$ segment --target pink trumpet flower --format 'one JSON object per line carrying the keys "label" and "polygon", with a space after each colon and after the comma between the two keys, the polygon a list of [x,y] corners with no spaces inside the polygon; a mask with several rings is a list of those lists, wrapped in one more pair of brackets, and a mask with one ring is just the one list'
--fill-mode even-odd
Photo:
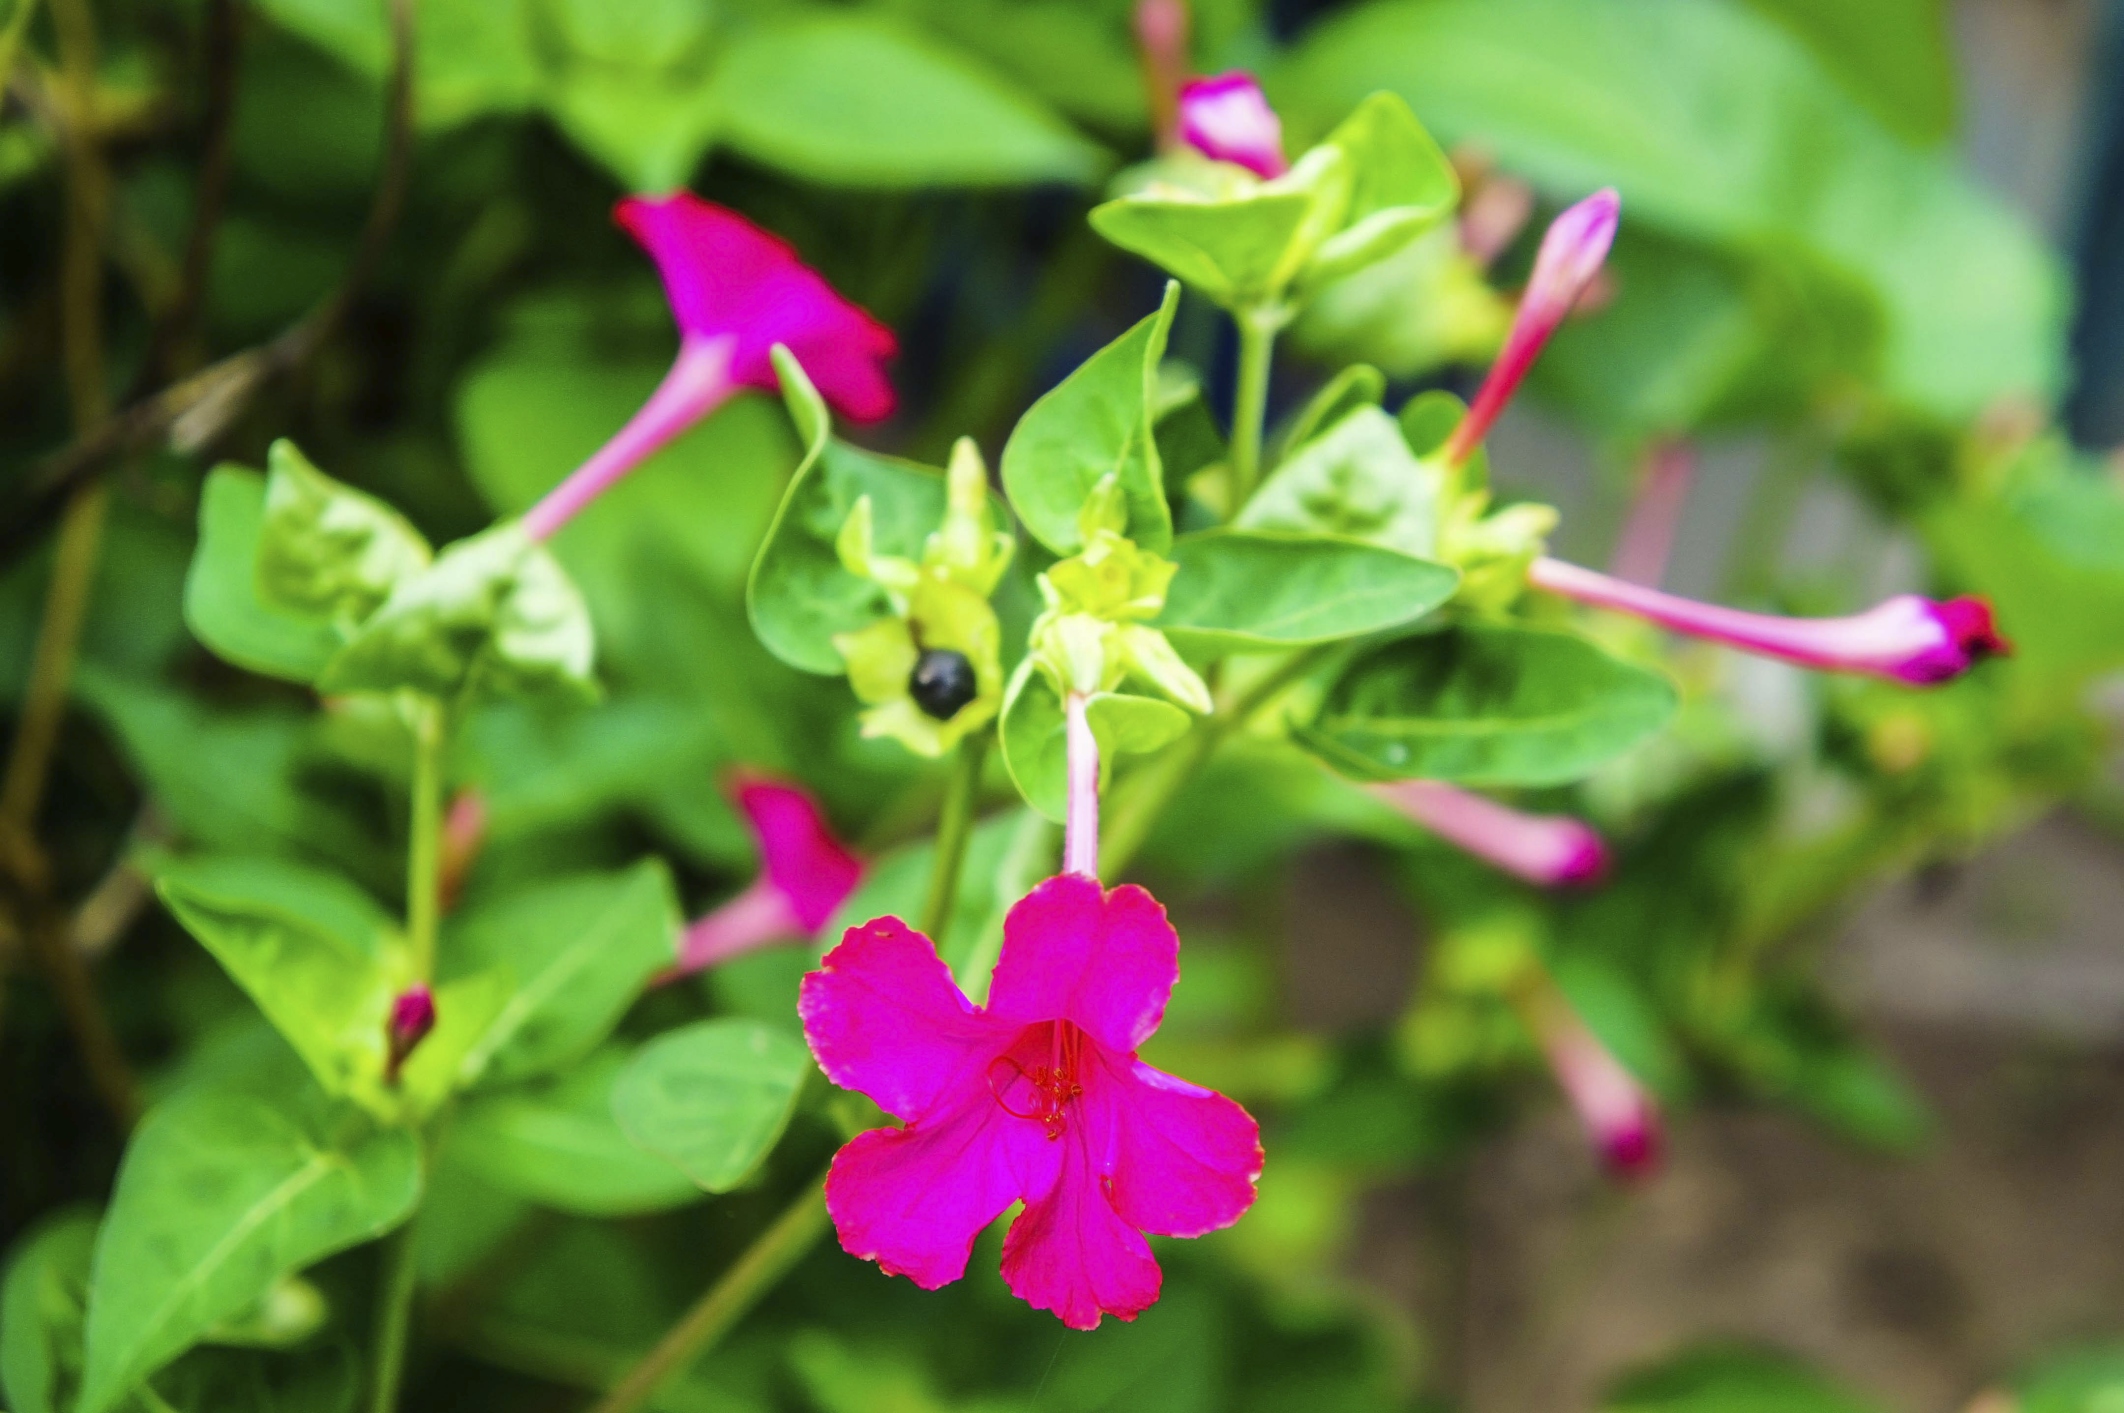
{"label": "pink trumpet flower", "polygon": [[1180,135],[1185,142],[1211,158],[1242,166],[1264,179],[1277,177],[1289,169],[1283,150],[1280,118],[1268,103],[1255,77],[1243,71],[1232,71],[1216,77],[1190,81],[1181,89],[1179,101]]}
{"label": "pink trumpet flower", "polygon": [[657,980],[668,982],[774,943],[814,937],[861,882],[865,864],[835,838],[815,800],[799,787],[758,777],[741,778],[733,792],[750,825],[764,866],[756,880],[741,893],[691,924],[681,938],[679,960]]}
{"label": "pink trumpet flower", "polygon": [[1545,977],[1524,1000],[1521,1009],[1588,1136],[1609,1172],[1619,1178],[1635,1180],[1650,1177],[1659,1165],[1663,1144],[1661,1116],[1655,1099],[1587,1026],[1558,988]]}
{"label": "pink trumpet flower", "polygon": [[828,1209],[845,1250],[932,1290],[962,1277],[976,1236],[1017,1200],[1026,1203],[1004,1240],[1001,1273],[1012,1292],[1073,1328],[1094,1329],[1106,1313],[1128,1321],[1158,1299],[1162,1276],[1143,1233],[1192,1238],[1233,1224],[1252,1204],[1263,1159],[1256,1122],[1236,1102],[1142,1064],[1135,1052],[1157,1029],[1177,974],[1178,937],[1155,898],[1132,884],[1106,892],[1090,877],[1064,873],[1039,884],[1009,912],[987,1006],[978,1008],[960,992],[929,940],[889,916],[852,929],[801,986],[799,1011],[812,1052],[833,1083],[866,1094],[903,1123],[861,1133],[838,1152],[825,1185]]}
{"label": "pink trumpet flower", "polygon": [[1619,219],[1619,195],[1611,188],[1599,191],[1562,212],[1548,227],[1506,341],[1468,412],[1444,446],[1443,455],[1448,464],[1459,465],[1476,449],[1510,400],[1544,346],[1599,271],[1610,249]]}
{"label": "pink trumpet flower", "polygon": [[387,1026],[387,1049],[385,1080],[387,1084],[396,1085],[404,1063],[432,1030],[436,1022],[436,1010],[431,989],[424,983],[417,983],[394,998]]}
{"label": "pink trumpet flower", "polygon": [[774,392],[779,386],[770,355],[775,344],[787,346],[829,404],[851,420],[874,421],[891,415],[895,397],[880,365],[897,351],[892,332],[838,294],[783,241],[729,210],[682,192],[663,198],[625,198],[616,209],[616,220],[645,247],[658,267],[682,338],[673,368],[634,417],[601,448],[524,516],[523,529],[535,540],[546,540],[612,484],[745,387]]}
{"label": "pink trumpet flower", "polygon": [[1550,888],[1592,884],[1605,873],[1609,857],[1603,838],[1589,826],[1569,816],[1526,814],[1487,798],[1438,781],[1407,780],[1372,785],[1372,792],[1418,825],[1480,859],[1537,886]]}
{"label": "pink trumpet flower", "polygon": [[1914,595],[1897,595],[1857,615],[1827,618],[1797,618],[1735,610],[1675,596],[1544,556],[1529,566],[1529,584],[1583,603],[1632,614],[1671,629],[1814,669],[1867,674],[1912,685],[1932,685],[1953,679],[1987,657],[2011,653],[2011,644],[1998,633],[1988,600],[1968,595],[1941,601]]}

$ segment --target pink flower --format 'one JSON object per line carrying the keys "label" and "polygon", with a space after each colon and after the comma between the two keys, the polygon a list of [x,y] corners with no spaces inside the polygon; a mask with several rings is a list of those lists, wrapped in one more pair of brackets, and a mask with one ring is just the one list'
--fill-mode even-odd
{"label": "pink flower", "polygon": [[404,1063],[432,1030],[436,1021],[436,1010],[431,989],[424,983],[417,983],[394,998],[387,1024],[387,1049],[385,1083],[395,1085]]}
{"label": "pink flower", "polygon": [[928,940],[889,916],[851,930],[802,985],[799,1010],[811,1049],[830,1080],[871,1097],[904,1124],[861,1133],[837,1154],[826,1185],[827,1205],[845,1250],[931,1290],[962,1277],[975,1236],[1017,1200],[1026,1204],[1005,1238],[1001,1273],[1014,1294],[1077,1329],[1096,1328],[1103,1313],[1130,1320],[1157,1299],[1162,1275],[1143,1234],[1192,1237],[1233,1224],[1251,1205],[1263,1158],[1256,1122],[1235,1102],[1144,1065],[1134,1053],[1158,1026],[1177,973],[1178,937],[1152,895],[1130,884],[1105,892],[1088,876],[1064,873],[1039,885],[1010,911],[988,1005],[976,1008],[958,989]]}
{"label": "pink flower", "polygon": [[759,777],[743,777],[736,784],[735,800],[747,816],[764,867],[750,887],[689,926],[681,940],[679,961],[657,980],[670,981],[775,942],[813,937],[861,882],[865,864],[835,838],[815,800],[799,787]]}
{"label": "pink flower", "polygon": [[1489,799],[1442,782],[1411,780],[1372,785],[1373,793],[1420,826],[1488,863],[1540,887],[1578,886],[1595,882],[1605,873],[1609,857],[1603,839],[1590,826],[1567,816],[1526,814]]}
{"label": "pink flower", "polygon": [[1917,686],[1949,681],[1988,656],[2009,654],[2012,646],[1997,632],[1987,600],[1962,596],[1942,602],[1914,595],[1896,595],[1864,613],[1842,617],[1809,619],[1748,612],[1710,605],[1619,580],[1586,568],[1544,557],[1529,566],[1529,584],[1584,603],[1633,614],[1671,629],[1815,669],[1869,674]]}
{"label": "pink flower", "polygon": [[638,412],[610,441],[527,513],[522,524],[531,538],[542,541],[648,456],[713,411],[741,388],[778,389],[770,355],[775,344],[787,346],[830,405],[852,420],[875,421],[891,415],[895,397],[880,365],[897,351],[891,331],[842,298],[783,241],[729,210],[682,191],[665,198],[625,198],[616,209],[616,220],[646,248],[658,266],[681,336],[680,351],[668,375]]}
{"label": "pink flower", "polygon": [[1587,1026],[1553,982],[1544,979],[1521,1007],[1558,1080],[1606,1168],[1619,1178],[1634,1179],[1649,1177],[1660,1163],[1663,1136],[1660,1114],[1655,1099]]}
{"label": "pink flower", "polygon": [[1612,243],[1619,219],[1619,195],[1611,188],[1602,190],[1562,212],[1545,233],[1532,273],[1506,341],[1467,414],[1446,443],[1442,453],[1448,464],[1459,465],[1479,445],[1516,391],[1543,347],[1600,269]]}
{"label": "pink flower", "polygon": [[1281,123],[1252,74],[1235,70],[1216,77],[1189,81],[1180,91],[1179,110],[1180,135],[1185,142],[1211,158],[1243,166],[1264,179],[1277,177],[1289,169],[1283,152]]}

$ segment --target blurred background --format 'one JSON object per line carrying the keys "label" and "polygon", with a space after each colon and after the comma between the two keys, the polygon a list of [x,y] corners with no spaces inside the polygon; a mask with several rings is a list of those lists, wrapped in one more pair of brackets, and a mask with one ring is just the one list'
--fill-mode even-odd
{"label": "blurred background", "polygon": [[[1602,184],[1623,192],[1611,272],[1490,443],[1499,483],[1562,508],[1561,554],[1606,563],[1662,448],[1690,462],[1664,583],[1682,593],[1792,612],[1841,612],[1912,587],[1989,593],[2017,657],[1939,693],[1806,678],[1616,630],[1621,649],[1667,659],[1689,697],[1673,732],[1584,786],[1525,800],[1593,819],[1620,850],[1610,883],[1580,898],[1541,897],[1454,856],[1302,761],[1242,748],[1194,782],[1142,867],[1181,921],[1186,973],[1154,1061],[1237,1095],[1263,1117],[1270,1160],[1259,1209],[1232,1232],[1167,1250],[1167,1297],[1138,1323],[1072,1338],[1004,1296],[987,1242],[966,1283],[930,1297],[825,1248],[662,1407],[773,1409],[1533,1409],[2116,1413],[2124,1387],[2124,503],[2110,449],[2124,443],[2124,7],[2084,0],[1195,0],[1187,66],[1259,71],[1297,152],[1376,88],[1400,91],[1463,169],[1466,218],[1308,316],[1278,367],[1271,414],[1293,410],[1338,366],[1375,362],[1398,392],[1475,385],[1548,215]],[[617,197],[685,185],[762,223],[898,332],[899,415],[855,439],[932,463],[964,432],[994,457],[1029,401],[1156,302],[1160,278],[1094,236],[1083,217],[1120,170],[1151,155],[1158,102],[1125,0],[42,0],[14,0],[0,154],[0,693],[20,703],[67,497],[104,476],[114,499],[40,831],[83,958],[152,1096],[241,1024],[242,998],[147,894],[143,862],[190,845],[326,858],[390,898],[402,806],[362,722],[213,662],[179,614],[202,473],[291,435],[329,472],[393,499],[439,542],[526,507],[619,425],[662,374],[676,340],[651,267],[609,218]],[[455,768],[485,796],[489,833],[466,890],[658,853],[700,910],[741,888],[755,860],[716,780],[737,762],[806,780],[864,850],[891,857],[935,809],[935,773],[855,731],[845,685],[785,670],[752,641],[742,575],[796,455],[779,403],[748,395],[676,444],[555,542],[592,603],[610,697],[594,714],[482,713]],[[437,1328],[412,1407],[565,1409],[651,1341],[832,1139],[803,1119],[759,1191],[697,1205],[589,1197],[496,1160],[444,1168],[424,1271]],[[67,1203],[103,1200],[122,1142],[68,1040],[66,997],[0,939],[0,1244]],[[1607,1174],[1510,1009],[1467,979],[1499,935],[1544,954],[1573,1003],[1662,1104],[1666,1147],[1652,1173]],[[716,1010],[783,1018],[810,953],[784,948],[642,1003],[634,1034]],[[1172,348],[1222,411],[1235,351],[1223,316],[1190,299]],[[340,1257],[314,1275],[335,1308],[364,1309],[368,1267]],[[404,95],[395,13],[418,39]]]}

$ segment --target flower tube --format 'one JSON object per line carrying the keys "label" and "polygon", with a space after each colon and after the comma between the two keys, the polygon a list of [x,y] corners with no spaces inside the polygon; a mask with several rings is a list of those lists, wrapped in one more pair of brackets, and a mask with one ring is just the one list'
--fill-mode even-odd
{"label": "flower tube", "polygon": [[760,778],[740,780],[734,794],[750,825],[763,864],[760,875],[745,890],[690,925],[682,936],[677,963],[657,979],[661,983],[694,973],[771,944],[814,937],[862,880],[864,863],[833,836],[815,800],[796,786]]}
{"label": "flower tube", "polygon": [[1283,150],[1280,118],[1268,103],[1255,77],[1243,71],[1234,71],[1215,77],[1190,81],[1181,90],[1179,100],[1179,124],[1181,139],[1208,157],[1242,166],[1263,179],[1273,179],[1290,168]]}
{"label": "flower tube", "polygon": [[1602,837],[1589,826],[1569,816],[1527,814],[1487,798],[1439,781],[1409,780],[1374,784],[1370,791],[1413,822],[1480,859],[1539,887],[1560,887],[1591,884],[1607,870],[1608,854]]}
{"label": "flower tube", "polygon": [[1190,17],[1187,0],[1138,0],[1133,13],[1133,24],[1143,71],[1154,140],[1162,151],[1181,142],[1179,131],[1179,96],[1190,67],[1188,44]]}
{"label": "flower tube", "polygon": [[1998,634],[1988,601],[1969,595],[1941,601],[1908,594],[1892,597],[1861,614],[1828,618],[1797,618],[1735,610],[1675,596],[1544,556],[1535,560],[1528,571],[1528,584],[1580,602],[1631,614],[1674,630],[1813,669],[1866,674],[1912,685],[1931,685],[1954,679],[1986,657],[2011,653],[2010,643]]}
{"label": "flower tube", "polygon": [[1088,695],[1072,689],[1065,697],[1067,770],[1067,798],[1063,871],[1096,879],[1098,870],[1099,799],[1098,788],[1100,766],[1097,741],[1088,721]]}
{"label": "flower tube", "polygon": [[869,1096],[902,1123],[861,1133],[836,1154],[824,1188],[828,1211],[844,1250],[931,1290],[963,1277],[975,1238],[1016,1201],[1026,1204],[1005,1236],[1000,1273],[1014,1294],[1077,1329],[1094,1329],[1105,1314],[1129,1321],[1157,1300],[1163,1276],[1144,1234],[1192,1237],[1231,1225],[1252,1206],[1263,1159],[1256,1122],[1233,1100],[1150,1067],[1135,1055],[1158,1027],[1177,974],[1178,936],[1155,898],[1132,884],[1105,891],[1092,878],[1064,873],[1038,885],[1009,911],[987,1005],[977,1007],[960,991],[929,940],[890,916],[851,930],[802,983],[798,1008],[808,1044],[830,1081]]}
{"label": "flower tube", "polygon": [[645,247],[657,265],[682,338],[677,358],[663,381],[626,425],[524,516],[523,527],[532,540],[545,540],[642,461],[746,387],[774,392],[779,385],[769,355],[777,343],[789,348],[828,402],[840,413],[857,421],[876,421],[891,414],[895,398],[880,365],[897,351],[892,332],[840,296],[784,242],[729,210],[682,192],[663,198],[627,198],[616,207],[616,220]]}
{"label": "flower tube", "polygon": [[1445,444],[1441,455],[1449,465],[1460,465],[1483,440],[1547,342],[1604,263],[1619,221],[1619,195],[1608,187],[1565,210],[1551,224],[1542,241],[1531,276],[1502,349],[1469,410]]}
{"label": "flower tube", "polygon": [[1522,990],[1518,1010],[1534,1035],[1606,1169],[1620,1179],[1649,1178],[1660,1162],[1663,1134],[1657,1101],[1588,1027],[1553,981],[1544,975]]}

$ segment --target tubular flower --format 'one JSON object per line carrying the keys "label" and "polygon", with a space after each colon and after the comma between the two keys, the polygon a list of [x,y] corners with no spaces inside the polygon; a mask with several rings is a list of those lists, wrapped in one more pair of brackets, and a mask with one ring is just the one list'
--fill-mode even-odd
{"label": "tubular flower", "polygon": [[947,473],[947,507],[942,527],[927,538],[920,562],[875,552],[871,500],[860,498],[837,536],[837,553],[846,570],[883,588],[891,613],[865,627],[833,638],[854,692],[868,707],[861,717],[865,737],[891,737],[919,755],[935,758],[993,719],[1001,704],[1004,684],[1000,663],[1001,630],[990,600],[1015,548],[1009,531],[994,529],[986,470],[972,441],[963,437],[955,446]]}
{"label": "tubular flower", "polygon": [[1545,976],[1521,997],[1520,1010],[1606,1168],[1617,1177],[1628,1179],[1648,1178],[1658,1167],[1662,1146],[1662,1126],[1657,1102],[1582,1020],[1556,985]]}
{"label": "tubular flower", "polygon": [[426,983],[417,983],[394,997],[386,1027],[387,1052],[384,1082],[396,1086],[404,1063],[435,1026],[437,1015],[432,990]]}
{"label": "tubular flower", "polygon": [[835,1084],[867,1094],[903,1123],[859,1134],[837,1154],[826,1184],[827,1206],[845,1250],[932,1290],[963,1276],[975,1236],[1017,1200],[1026,1204],[1005,1238],[1001,1273],[1014,1294],[1077,1329],[1094,1329],[1104,1313],[1131,1320],[1158,1297],[1162,1275],[1143,1234],[1194,1237],[1233,1224],[1251,1206],[1263,1157],[1256,1123],[1237,1103],[1139,1062],[1134,1053],[1158,1026],[1177,973],[1178,938],[1156,899],[1134,885],[1103,892],[1091,878],[1067,873],[1040,884],[1011,910],[988,1004],[977,1008],[960,992],[929,941],[889,916],[852,930],[803,983],[798,1007],[814,1057]]}
{"label": "tubular flower", "polygon": [[658,268],[682,338],[673,367],[645,404],[613,438],[526,514],[523,527],[535,541],[548,538],[591,501],[669,441],[698,422],[742,388],[778,389],[770,355],[776,343],[788,347],[831,406],[856,421],[879,421],[894,410],[894,393],[880,365],[897,351],[892,332],[840,296],[783,241],[729,210],[681,191],[665,198],[626,198],[616,207],[615,219],[647,249]]}
{"label": "tubular flower", "polygon": [[1527,574],[1530,585],[1585,603],[1629,613],[1674,630],[1814,669],[1867,674],[1912,685],[1930,685],[1952,680],[1986,657],[2010,653],[2012,645],[1997,632],[1988,601],[1970,596],[1938,601],[1914,595],[1897,595],[1858,615],[1810,619],[1749,612],[1705,604],[1620,580],[1582,567],[1544,557],[1535,561]]}
{"label": "tubular flower", "polygon": [[1257,80],[1245,71],[1233,71],[1211,78],[1192,80],[1181,88],[1179,98],[1179,129],[1182,140],[1210,158],[1242,166],[1264,180],[1278,177],[1290,168],[1283,151],[1281,120],[1267,101]]}
{"label": "tubular flower", "polygon": [[816,801],[800,787],[760,777],[740,778],[733,793],[749,824],[763,864],[759,877],[744,891],[688,926],[681,939],[679,960],[660,980],[688,975],[775,942],[813,937],[861,882],[865,864],[835,838]]}
{"label": "tubular flower", "polygon": [[1472,855],[1539,887],[1560,887],[1595,883],[1605,872],[1609,859],[1604,841],[1594,829],[1573,817],[1554,815],[1531,815],[1440,781],[1408,780],[1375,784],[1370,790],[1412,821]]}

